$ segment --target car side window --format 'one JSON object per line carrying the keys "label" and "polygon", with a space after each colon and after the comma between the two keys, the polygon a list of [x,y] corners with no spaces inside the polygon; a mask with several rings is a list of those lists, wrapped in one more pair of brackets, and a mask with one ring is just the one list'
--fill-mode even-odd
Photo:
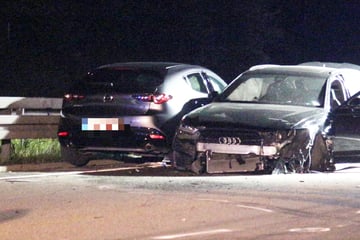
{"label": "car side window", "polygon": [[344,92],[342,86],[340,82],[336,81],[334,81],[331,86],[330,98],[331,102],[330,102],[332,110],[333,109],[334,109],[341,105],[345,100]]}
{"label": "car side window", "polygon": [[199,73],[195,73],[187,76],[187,81],[188,83],[191,87],[193,89],[196,91],[204,93],[207,93],[207,89],[204,83],[204,81],[202,77]]}
{"label": "car side window", "polygon": [[221,93],[224,89],[227,86],[223,85],[223,84],[220,80],[212,76],[207,75],[208,78],[210,82],[213,87],[214,91],[217,91],[215,92]]}

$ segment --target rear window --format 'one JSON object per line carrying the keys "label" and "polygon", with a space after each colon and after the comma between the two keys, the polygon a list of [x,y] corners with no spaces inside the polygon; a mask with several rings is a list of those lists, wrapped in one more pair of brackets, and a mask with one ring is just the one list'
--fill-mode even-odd
{"label": "rear window", "polygon": [[158,72],[146,70],[119,69],[102,69],[92,72],[88,73],[83,79],[73,85],[72,91],[89,93],[106,92],[129,93],[147,93],[154,92],[157,86],[163,82],[163,78]]}

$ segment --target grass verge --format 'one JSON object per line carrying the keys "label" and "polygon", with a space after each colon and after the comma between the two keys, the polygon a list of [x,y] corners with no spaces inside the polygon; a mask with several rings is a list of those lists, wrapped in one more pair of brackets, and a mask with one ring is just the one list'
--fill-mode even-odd
{"label": "grass verge", "polygon": [[57,139],[12,139],[11,142],[11,151],[10,160],[1,163],[6,165],[15,164],[39,163],[56,162],[61,161],[60,144]]}

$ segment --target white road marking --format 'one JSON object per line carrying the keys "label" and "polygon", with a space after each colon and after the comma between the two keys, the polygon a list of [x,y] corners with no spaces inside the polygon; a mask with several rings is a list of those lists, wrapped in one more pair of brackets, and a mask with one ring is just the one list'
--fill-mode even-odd
{"label": "white road marking", "polygon": [[359,209],[356,213],[356,214],[360,214],[360,210]]}
{"label": "white road marking", "polygon": [[27,175],[23,175],[11,176],[1,177],[0,180],[9,180],[18,179],[35,178],[42,177],[55,176],[70,175],[74,175],[79,174],[84,172],[80,171],[73,171],[71,172],[63,172],[49,173],[35,174]]}
{"label": "white road marking", "polygon": [[274,212],[273,210],[265,208],[256,207],[245,205],[237,204],[236,206],[241,208],[245,208],[250,209],[257,210],[270,213]]}
{"label": "white road marking", "polygon": [[62,172],[42,173],[32,174],[26,175],[22,175],[10,176],[0,177],[0,181],[3,180],[26,179],[31,178],[47,177],[52,176],[59,176],[72,175],[76,175],[86,173],[106,172],[109,172],[122,170],[126,170],[141,169],[145,167],[124,167],[122,168],[102,169],[94,170],[74,171]]}
{"label": "white road marking", "polygon": [[104,172],[109,172],[123,170],[131,170],[142,169],[146,167],[122,167],[118,168],[105,169],[91,170],[86,170],[81,173],[89,173]]}
{"label": "white road marking", "polygon": [[211,198],[207,199],[205,198],[201,198],[197,200],[204,201],[218,202],[223,203],[228,203],[231,201],[224,199],[209,199]]}
{"label": "white road marking", "polygon": [[323,232],[327,232],[331,230],[330,228],[318,227],[308,227],[306,228],[297,228],[289,229],[289,232],[306,233],[310,233]]}
{"label": "white road marking", "polygon": [[174,239],[190,237],[205,235],[211,235],[215,234],[224,233],[233,232],[232,230],[228,229],[217,229],[215,230],[203,231],[187,233],[178,234],[170,235],[157,236],[152,238],[153,239],[160,239],[158,240],[165,239]]}

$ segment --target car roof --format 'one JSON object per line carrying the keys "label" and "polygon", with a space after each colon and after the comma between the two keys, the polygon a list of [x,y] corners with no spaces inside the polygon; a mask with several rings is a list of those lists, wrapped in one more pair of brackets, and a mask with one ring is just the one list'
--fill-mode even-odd
{"label": "car roof", "polygon": [[172,62],[117,62],[119,63],[115,63],[103,65],[98,67],[97,69],[114,68],[138,69],[150,70],[165,73],[177,72],[178,71],[185,70],[193,68],[203,68],[203,67],[196,65],[182,63]]}
{"label": "car roof", "polygon": [[[350,65],[336,65],[336,63],[332,63],[335,65],[316,65],[317,64],[312,65],[311,63],[303,63],[305,64],[295,65],[274,65],[270,64],[258,65],[252,67],[247,71],[245,72],[253,72],[260,71],[263,73],[274,73],[278,72],[287,73],[285,72],[292,73],[296,72],[299,73],[310,74],[316,76],[322,77],[326,77],[334,73],[339,72],[350,71],[354,71],[358,72],[359,75],[360,73],[359,69],[358,69],[354,67],[350,67]],[[316,62],[318,63],[320,64],[320,62]],[[356,66],[358,65],[353,65]]]}
{"label": "car roof", "polygon": [[315,61],[311,62],[305,62],[298,65],[307,66],[317,66],[333,68],[342,69],[350,69],[359,70],[360,72],[360,66],[355,64],[345,62],[341,63],[333,62],[326,62]]}
{"label": "car roof", "polygon": [[250,68],[249,71],[256,71],[267,72],[271,73],[280,71],[285,73],[288,72],[308,73],[316,75],[324,75],[322,76],[328,75],[335,70],[335,69],[327,67],[309,66],[291,65],[258,65]]}

